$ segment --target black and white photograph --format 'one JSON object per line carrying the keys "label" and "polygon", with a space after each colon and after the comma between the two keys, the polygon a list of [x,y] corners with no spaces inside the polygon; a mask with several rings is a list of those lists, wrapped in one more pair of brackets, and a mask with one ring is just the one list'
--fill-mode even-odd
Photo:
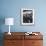
{"label": "black and white photograph", "polygon": [[21,23],[24,25],[30,25],[34,24],[34,9],[21,9]]}

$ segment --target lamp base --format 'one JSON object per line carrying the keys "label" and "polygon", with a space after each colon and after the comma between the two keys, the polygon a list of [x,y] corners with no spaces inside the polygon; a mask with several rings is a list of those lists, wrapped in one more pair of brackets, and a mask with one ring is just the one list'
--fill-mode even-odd
{"label": "lamp base", "polygon": [[10,34],[12,33],[8,32],[9,35],[12,35]]}

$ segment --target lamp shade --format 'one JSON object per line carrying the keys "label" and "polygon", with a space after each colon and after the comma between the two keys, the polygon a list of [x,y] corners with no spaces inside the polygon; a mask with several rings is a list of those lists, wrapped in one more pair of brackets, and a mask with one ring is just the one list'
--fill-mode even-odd
{"label": "lamp shade", "polygon": [[14,18],[5,18],[5,25],[13,25],[14,23]]}

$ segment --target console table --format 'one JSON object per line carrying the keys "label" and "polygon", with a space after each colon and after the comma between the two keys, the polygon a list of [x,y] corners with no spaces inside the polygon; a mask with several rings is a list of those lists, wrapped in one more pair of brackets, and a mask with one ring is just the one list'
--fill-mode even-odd
{"label": "console table", "polygon": [[34,32],[32,33],[37,33],[39,35],[28,35],[24,34],[27,32],[11,32],[11,35],[8,35],[6,31],[4,34],[4,46],[43,46],[43,35],[39,32]]}

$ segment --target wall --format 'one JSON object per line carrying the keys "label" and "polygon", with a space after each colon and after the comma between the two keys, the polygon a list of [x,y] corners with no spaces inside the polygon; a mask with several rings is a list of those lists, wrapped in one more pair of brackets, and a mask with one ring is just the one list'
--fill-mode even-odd
{"label": "wall", "polygon": [[[37,1],[31,0],[18,0],[20,1],[16,0],[1,0],[1,13],[0,18],[3,17],[1,18],[6,17],[4,18],[9,17],[13,17],[15,19],[15,23],[14,26],[12,26],[11,30],[14,31],[39,31],[44,32],[46,30],[45,26],[46,28],[46,21],[44,21],[46,18],[46,9],[45,4],[46,6],[46,1],[44,0],[45,1],[41,0],[35,0]],[[32,26],[22,26],[20,23],[20,12],[21,8],[34,8],[35,12],[35,24]],[[7,29],[9,28],[5,25],[2,25],[2,29],[1,27],[2,32],[9,31]],[[7,27],[7,28],[6,29],[6,27]],[[14,29],[13,30],[13,28],[14,28]]]}
{"label": "wall", "polygon": [[[39,31],[43,33],[44,37],[44,46],[45,46],[46,42],[45,39],[46,41],[45,37],[46,39],[46,20],[45,22],[46,18],[46,0],[0,0],[0,19],[2,20],[3,18],[3,20],[7,17],[13,17],[15,20],[14,26],[11,26],[11,32],[30,32],[33,31],[31,32],[36,31],[38,32]],[[32,26],[22,26],[20,23],[20,17],[21,19],[20,15],[21,13],[20,12],[21,8],[32,8],[30,9],[34,8],[35,12],[35,24]],[[0,32],[6,32],[7,31],[8,33],[8,26],[3,23],[0,24],[1,25],[0,28]]]}

